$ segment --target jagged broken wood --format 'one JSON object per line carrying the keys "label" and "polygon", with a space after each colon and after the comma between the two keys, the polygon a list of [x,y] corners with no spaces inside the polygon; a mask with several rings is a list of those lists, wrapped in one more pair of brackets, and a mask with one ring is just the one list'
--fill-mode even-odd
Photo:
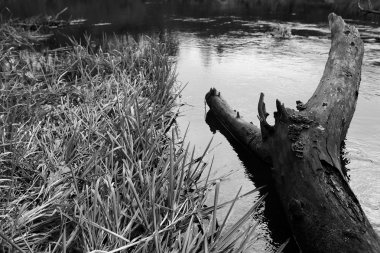
{"label": "jagged broken wood", "polygon": [[331,32],[331,47],[323,75],[319,84],[313,95],[305,105],[297,100],[297,111],[287,108],[277,99],[276,104],[277,110],[274,114],[275,126],[270,125],[266,120],[268,115],[266,111],[263,94],[261,94],[258,105],[258,116],[260,120],[260,129],[252,124],[243,120],[237,111],[232,110],[215,89],[211,89],[206,95],[206,101],[214,115],[227,131],[244,146],[269,164],[272,168],[272,177],[293,234],[297,243],[303,252],[380,252],[380,239],[369,222],[360,205],[358,200],[349,185],[340,160],[340,150],[355,110],[359,89],[364,48],[363,43],[356,28],[345,24],[342,18],[332,13],[328,16]]}

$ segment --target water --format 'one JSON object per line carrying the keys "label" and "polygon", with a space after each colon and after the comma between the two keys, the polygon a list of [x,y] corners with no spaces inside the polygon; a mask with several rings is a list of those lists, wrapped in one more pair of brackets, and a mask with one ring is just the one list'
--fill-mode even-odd
{"label": "water", "polygon": [[[185,24],[192,23],[194,27],[201,26],[205,23],[213,23],[213,28],[208,30],[206,36],[204,30],[194,31],[181,30],[177,32],[180,42],[180,48],[178,56],[178,78],[188,86],[184,91],[184,100],[192,105],[184,113],[180,124],[191,123],[189,139],[201,149],[212,136],[208,126],[204,124],[204,94],[212,87],[216,87],[233,108],[238,109],[243,117],[258,125],[257,112],[257,104],[260,92],[265,92],[268,112],[275,111],[275,98],[279,99],[287,106],[295,109],[296,100],[307,101],[314,91],[322,75],[330,46],[328,23],[306,24],[308,23],[253,20],[247,20],[236,17],[216,17],[218,18],[197,20],[185,18],[176,20]],[[346,146],[350,163],[351,186],[358,197],[368,217],[380,235],[380,151],[378,143],[380,135],[380,70],[378,63],[380,57],[379,28],[360,25],[359,30],[366,36],[365,51],[360,92],[357,108],[347,136]],[[237,171],[223,183],[221,194],[223,200],[232,199],[241,184],[246,191],[252,187],[248,174],[232,147],[221,134],[215,134],[214,139],[214,149],[212,153],[215,157],[214,165],[215,177],[222,175],[233,169]],[[294,35],[290,40],[276,39],[266,33],[271,27],[275,27],[278,23],[291,27]],[[272,233],[264,223],[260,229],[267,235],[261,242],[265,249],[271,248]],[[236,218],[247,211],[255,198],[240,203]],[[227,24],[235,24],[229,28]]]}
{"label": "water", "polygon": [[[316,10],[317,15],[308,15],[307,11],[295,12],[296,8],[282,12],[265,11],[253,7],[241,8],[221,5],[217,9],[213,4],[204,8],[199,4],[187,6],[183,4],[165,6],[158,4],[139,1],[126,1],[123,5],[118,2],[88,5],[87,1],[71,1],[71,15],[75,18],[83,17],[90,19],[84,26],[67,29],[62,32],[69,32],[75,36],[81,36],[85,31],[96,37],[105,32],[122,34],[127,33],[142,33],[163,32],[172,34],[179,42],[179,49],[176,56],[178,77],[179,82],[187,85],[183,92],[182,101],[186,104],[178,121],[183,132],[190,123],[188,138],[195,147],[200,155],[213,136],[212,150],[208,155],[209,162],[214,157],[213,170],[210,177],[216,178],[231,173],[222,183],[220,203],[234,198],[239,188],[246,192],[267,183],[266,176],[260,165],[254,162],[249,162],[244,154],[237,154],[232,146],[219,131],[214,136],[205,120],[205,111],[204,96],[211,87],[216,87],[233,108],[238,109],[245,119],[257,124],[257,104],[260,92],[264,92],[268,112],[272,113],[275,109],[275,99],[280,99],[287,107],[295,108],[296,100],[307,101],[314,91],[322,75],[330,46],[329,31],[326,19],[329,8],[324,7]],[[377,142],[380,138],[380,25],[375,23],[351,20],[356,25],[365,41],[365,53],[362,71],[362,80],[357,108],[347,135],[346,146],[351,179],[350,184],[360,201],[364,210],[376,230],[380,235],[380,146]],[[289,235],[277,202],[271,191],[260,214],[254,219],[260,222],[258,231],[260,236],[253,248],[256,252],[273,252],[280,243],[284,242]],[[52,1],[55,5],[51,6],[42,1],[24,8],[16,3],[13,7],[15,12],[25,16],[34,12],[56,12],[64,8],[68,3],[63,1]],[[229,224],[232,224],[250,208],[257,199],[272,189],[268,187],[255,195],[250,196],[239,203]],[[269,33],[278,23],[292,28],[293,38],[285,40],[272,37]],[[112,24],[104,26],[93,26],[99,22]],[[271,115],[268,121],[274,123]],[[353,14],[347,11],[348,16]],[[223,211],[218,215],[223,216]]]}

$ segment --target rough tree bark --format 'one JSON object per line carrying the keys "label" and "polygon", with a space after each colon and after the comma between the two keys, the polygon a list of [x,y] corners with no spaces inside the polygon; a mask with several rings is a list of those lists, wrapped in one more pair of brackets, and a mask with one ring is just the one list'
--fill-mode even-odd
{"label": "rough tree bark", "polygon": [[329,55],[322,78],[315,92],[306,104],[297,101],[297,111],[286,108],[280,101],[276,101],[277,110],[274,114],[275,122],[274,126],[269,125],[266,120],[268,115],[265,108],[264,95],[261,94],[258,106],[258,113],[260,121],[260,129],[242,119],[238,112],[232,110],[215,89],[211,89],[206,96],[206,101],[214,115],[231,134],[255,154],[271,165],[274,184],[295,239],[303,252],[380,252],[380,239],[370,224],[348,182],[340,161],[340,152],[341,144],[344,140],[350,123],[354,113],[359,92],[361,69],[364,48],[357,29],[346,24],[342,18],[332,13],[329,18],[332,40]]}

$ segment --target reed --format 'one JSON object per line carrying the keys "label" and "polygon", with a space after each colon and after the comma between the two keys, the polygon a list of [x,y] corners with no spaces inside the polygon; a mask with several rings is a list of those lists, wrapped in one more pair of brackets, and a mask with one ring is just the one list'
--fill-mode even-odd
{"label": "reed", "polygon": [[[226,222],[236,201],[243,196],[237,195],[235,199],[221,205],[217,203],[220,184],[217,180],[202,179],[202,172],[211,168],[205,161],[206,150],[200,157],[196,157],[189,144],[179,135],[175,120],[178,114],[180,88],[176,82],[175,65],[169,53],[169,44],[156,38],[142,37],[137,40],[127,36],[106,39],[95,52],[89,40],[82,44],[72,41],[71,47],[37,51],[29,39],[30,32],[8,25],[0,28],[0,80],[0,252],[7,252],[232,252],[241,252],[252,242],[254,225],[247,231],[239,231],[261,204],[261,198],[235,226],[227,229]],[[230,204],[230,208],[222,226],[218,226],[216,215],[217,209]],[[205,207],[206,197],[215,184],[216,188],[214,206]],[[15,43],[26,47],[14,47]]]}

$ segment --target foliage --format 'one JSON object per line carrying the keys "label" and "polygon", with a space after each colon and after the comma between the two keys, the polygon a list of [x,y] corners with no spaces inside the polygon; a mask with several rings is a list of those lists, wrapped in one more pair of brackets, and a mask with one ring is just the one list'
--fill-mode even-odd
{"label": "foliage", "polygon": [[[238,197],[232,201],[227,217],[219,227],[216,218],[217,209],[225,205],[217,205],[220,181],[209,180],[209,176],[201,177],[203,171],[210,167],[203,161],[207,150],[199,158],[179,136],[175,120],[178,114],[178,98],[180,91],[177,85],[173,62],[168,53],[170,48],[156,38],[143,37],[137,40],[127,36],[107,40],[95,51],[89,38],[83,46],[74,41],[72,47],[41,51],[35,50],[33,38],[40,35],[6,23],[0,27],[0,80],[0,238],[1,252],[133,252],[241,252],[251,244],[255,225],[244,231],[238,231],[261,203],[260,199],[236,225],[226,230],[226,222]],[[212,185],[216,185],[215,206],[205,207],[206,196]]]}

